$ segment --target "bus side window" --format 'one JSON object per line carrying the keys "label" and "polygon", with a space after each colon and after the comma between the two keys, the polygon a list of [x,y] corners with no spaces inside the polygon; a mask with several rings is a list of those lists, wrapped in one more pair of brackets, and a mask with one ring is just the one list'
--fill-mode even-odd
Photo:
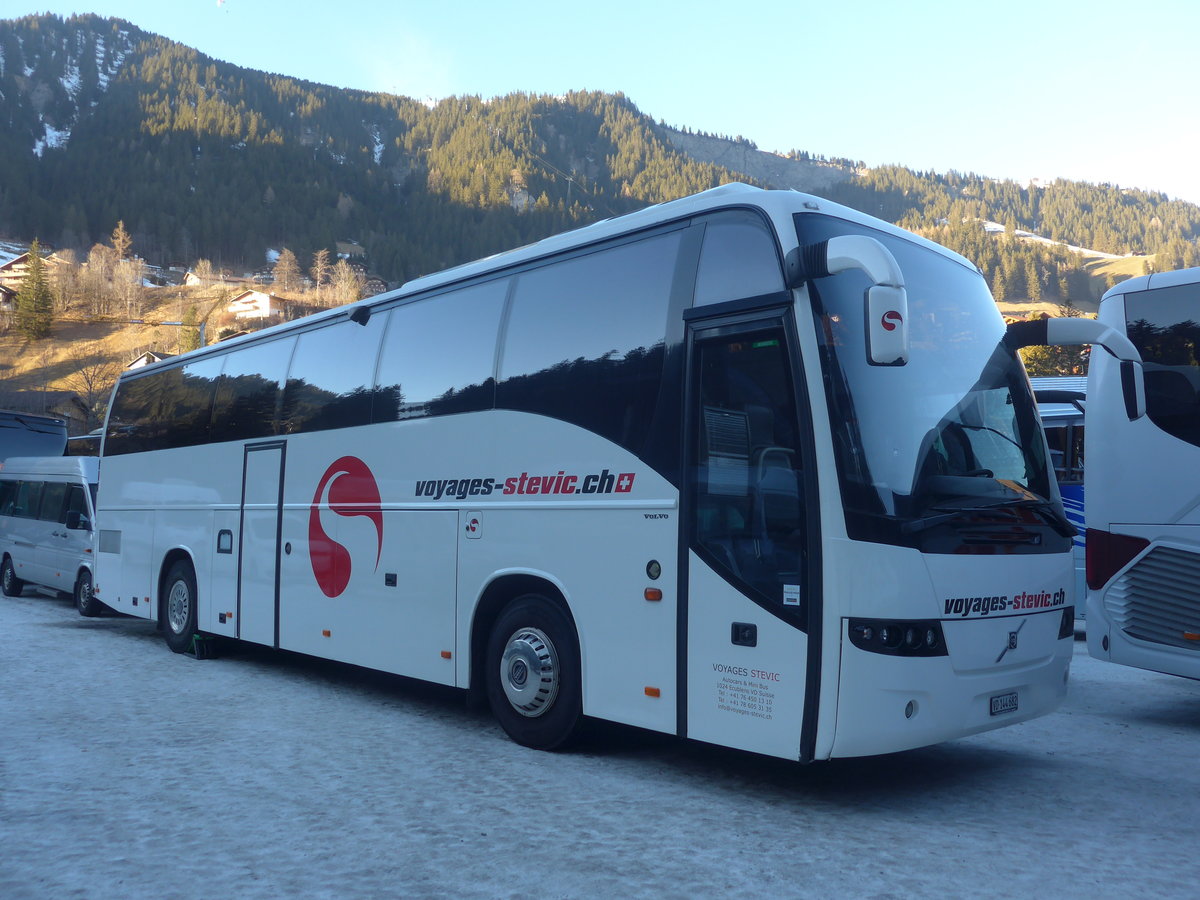
{"label": "bus side window", "polygon": [[213,442],[250,439],[273,436],[277,433],[277,419],[281,387],[296,339],[292,337],[253,346],[227,356],[225,368],[217,385],[210,428],[210,437]]}
{"label": "bus side window", "polygon": [[375,314],[361,324],[344,318],[300,335],[292,358],[283,398],[282,433],[297,433],[370,424],[375,367],[388,314]]}
{"label": "bus side window", "polygon": [[696,306],[740,298],[762,295],[783,291],[785,287],[774,236],[760,215],[747,211],[729,211],[706,218],[705,235],[697,276],[694,301]]}
{"label": "bus side window", "polygon": [[519,274],[505,333],[496,406],[544,415],[583,427],[637,453],[646,441],[662,378],[666,324],[682,230],[620,244]]}
{"label": "bus side window", "polygon": [[[70,485],[66,504],[60,523],[65,524],[70,519],[72,512],[81,517],[81,521],[88,521],[88,509],[83,488],[79,485]],[[90,523],[79,527],[86,528],[90,527]]]}
{"label": "bus side window", "polygon": [[68,485],[60,482],[50,482],[44,484],[38,518],[44,521],[59,523],[65,521],[65,514],[66,498]]}
{"label": "bus side window", "polygon": [[18,517],[25,518],[37,518],[41,499],[42,486],[41,482],[22,481],[18,483],[17,495],[13,514]]}
{"label": "bus side window", "polygon": [[12,516],[17,494],[17,483],[12,481],[0,481],[0,515],[7,516]]}
{"label": "bus side window", "polygon": [[510,279],[505,278],[396,306],[392,311],[383,341],[374,393],[372,421],[384,422],[489,409],[495,405],[493,373],[499,327]]}

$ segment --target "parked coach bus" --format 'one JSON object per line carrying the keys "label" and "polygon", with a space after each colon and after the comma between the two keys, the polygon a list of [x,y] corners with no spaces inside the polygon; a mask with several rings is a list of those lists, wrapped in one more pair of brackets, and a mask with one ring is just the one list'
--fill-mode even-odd
{"label": "parked coach bus", "polygon": [[814,197],[729,184],[412,282],[396,291],[123,374],[114,392],[103,445],[97,593],[117,611],[157,620],[171,649],[187,651],[197,634],[224,636],[484,692],[504,729],[519,743],[548,750],[569,741],[584,715],[799,761],[899,751],[1022,721],[1053,709],[1064,696],[1072,647],[1072,543],[1027,378],[979,270],[955,254],[885,223]]}
{"label": "parked coach bus", "polygon": [[1120,368],[1111,359],[1092,359],[1087,388],[1087,436],[1088,494],[1087,503],[1088,647],[1093,657],[1150,670],[1200,679],[1200,491],[1193,489],[1187,475],[1200,465],[1200,267],[1130,279],[1109,290],[1100,302],[1099,321],[1129,337],[1143,359],[1146,415],[1133,421],[1125,415]]}
{"label": "parked coach bus", "polygon": [[1065,513],[1076,529],[1073,552],[1075,566],[1076,618],[1084,618],[1084,599],[1086,595],[1085,514],[1084,501],[1084,405],[1086,398],[1086,376],[1039,376],[1030,379],[1049,446],[1051,464],[1055,473]]}

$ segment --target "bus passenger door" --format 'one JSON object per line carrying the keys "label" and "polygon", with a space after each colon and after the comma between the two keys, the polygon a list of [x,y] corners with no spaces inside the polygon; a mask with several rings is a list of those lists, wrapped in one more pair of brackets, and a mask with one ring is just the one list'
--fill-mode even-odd
{"label": "bus passenger door", "polygon": [[240,547],[238,560],[237,635],[241,639],[269,646],[278,646],[278,629],[280,544],[285,443],[280,441],[245,446],[241,506]]}
{"label": "bus passenger door", "polygon": [[681,618],[686,635],[686,736],[788,759],[802,759],[809,683],[811,617],[819,608],[813,561],[818,527],[815,480],[811,477],[812,439],[806,402],[795,377],[798,368],[790,307],[718,318],[690,318],[686,412],[687,450],[684,533],[687,611]]}

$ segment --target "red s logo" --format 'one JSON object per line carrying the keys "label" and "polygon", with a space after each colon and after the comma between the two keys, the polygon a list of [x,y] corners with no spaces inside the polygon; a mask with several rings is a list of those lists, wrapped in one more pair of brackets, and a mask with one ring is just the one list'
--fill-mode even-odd
{"label": "red s logo", "polygon": [[881,319],[881,326],[888,331],[894,331],[903,321],[902,315],[897,310],[891,310],[884,313]]}
{"label": "red s logo", "polygon": [[377,568],[382,549],[383,525],[380,493],[374,477],[367,465],[356,457],[344,456],[330,465],[320,480],[310,508],[309,525],[309,548],[311,565],[318,584],[326,596],[331,598],[339,596],[347,587],[352,569],[350,551],[327,535],[321,524],[320,514],[323,507],[341,516],[364,516],[374,524],[377,536]]}

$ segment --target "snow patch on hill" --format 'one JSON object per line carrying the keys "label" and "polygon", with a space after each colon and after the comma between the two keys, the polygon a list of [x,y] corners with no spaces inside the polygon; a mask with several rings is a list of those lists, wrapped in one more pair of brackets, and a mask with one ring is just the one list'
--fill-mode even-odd
{"label": "snow patch on hill", "polygon": [[[1107,253],[1087,248],[1080,247],[1053,240],[1028,231],[1018,229],[1013,232],[1014,236],[1026,240],[1051,245],[1061,246],[1073,252],[1091,257],[1107,259],[1121,259],[1132,254],[1123,255]],[[1005,226],[999,223],[986,221],[982,223],[985,231],[992,234],[1005,232]]]}

